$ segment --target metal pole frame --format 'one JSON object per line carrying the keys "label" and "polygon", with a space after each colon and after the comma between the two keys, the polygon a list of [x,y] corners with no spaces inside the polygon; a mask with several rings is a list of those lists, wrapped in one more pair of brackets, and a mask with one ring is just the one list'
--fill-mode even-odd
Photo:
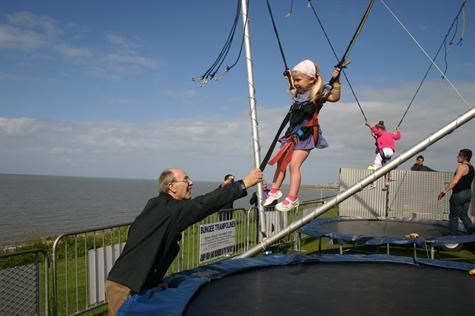
{"label": "metal pole frame", "polygon": [[472,108],[451,122],[405,152],[395,159],[365,178],[349,188],[345,191],[340,193],[335,197],[322,206],[317,208],[309,214],[301,219],[294,222],[285,229],[274,235],[235,258],[243,258],[255,255],[264,250],[275,242],[283,238],[311,221],[315,218],[325,213],[342,202],[360,191],[368,185],[400,165],[439,140],[452,132],[475,117],[475,107]]}
{"label": "metal pole frame", "polygon": [[[251,44],[249,33],[248,1],[249,0],[241,0],[242,20],[243,25],[244,41],[246,60],[247,76],[248,80],[249,100],[251,123],[251,135],[254,154],[254,164],[255,168],[259,168],[260,164],[260,150],[258,130],[258,123],[256,109],[256,104],[254,84]],[[257,183],[257,192],[260,228],[259,241],[262,241],[266,236],[264,207],[262,205],[262,183]]]}

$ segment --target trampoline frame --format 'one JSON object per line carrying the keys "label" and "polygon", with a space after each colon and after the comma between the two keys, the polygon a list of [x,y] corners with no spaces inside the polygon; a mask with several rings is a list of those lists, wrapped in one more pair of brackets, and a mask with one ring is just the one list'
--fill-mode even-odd
{"label": "trampoline frame", "polygon": [[421,236],[417,238],[410,238],[402,236],[381,236],[361,235],[341,233],[327,229],[324,225],[337,222],[362,221],[381,221],[388,222],[411,223],[448,228],[448,221],[428,220],[415,219],[386,217],[374,218],[370,218],[346,216],[339,216],[331,218],[318,218],[300,229],[300,233],[320,239],[318,251],[321,253],[321,238],[325,237],[331,240],[336,240],[339,246],[340,254],[343,254],[343,245],[348,244],[373,245],[375,246],[386,245],[386,254],[390,256],[390,245],[413,245],[413,257],[417,259],[417,246],[424,248],[430,247],[430,259],[434,259],[435,253],[435,247],[438,247],[450,244],[461,244],[471,242],[475,242],[475,234],[467,235],[466,232],[460,231],[463,235],[429,236]]}

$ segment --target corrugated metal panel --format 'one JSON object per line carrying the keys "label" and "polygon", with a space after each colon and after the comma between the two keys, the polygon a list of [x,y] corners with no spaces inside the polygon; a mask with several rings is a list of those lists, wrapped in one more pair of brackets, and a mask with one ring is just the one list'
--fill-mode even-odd
{"label": "corrugated metal panel", "polygon": [[[450,194],[441,200],[437,200],[437,194],[450,182],[453,177],[453,173],[449,172],[432,172],[393,170],[391,173],[391,180],[387,191],[383,191],[385,181],[381,178],[375,182],[376,187],[372,189],[367,188],[344,201],[339,206],[339,210],[340,216],[358,216],[368,218],[381,217],[414,218],[423,219],[444,220],[448,220]],[[340,173],[340,192],[344,191],[370,174],[371,170],[363,169],[341,168]],[[471,207],[469,212],[473,219],[475,213],[475,186],[472,186],[473,197]],[[388,206],[386,215],[386,199]]]}
{"label": "corrugated metal panel", "polygon": [[[386,197],[386,192],[382,191],[384,183],[384,179],[378,179],[375,183],[375,188],[371,189],[367,187],[350,198],[342,202],[339,206],[339,212],[340,216],[357,216],[369,218],[381,217],[385,215]],[[369,175],[372,171],[365,169],[341,168],[340,171],[340,192],[344,191],[364,178]]]}
{"label": "corrugated metal panel", "polygon": [[453,176],[450,172],[445,172],[402,171],[397,170],[391,172],[391,178],[389,190],[389,202],[388,215],[394,217],[402,217],[428,219],[443,220],[447,220],[449,211],[449,195],[441,200],[437,200],[437,194],[449,183]]}

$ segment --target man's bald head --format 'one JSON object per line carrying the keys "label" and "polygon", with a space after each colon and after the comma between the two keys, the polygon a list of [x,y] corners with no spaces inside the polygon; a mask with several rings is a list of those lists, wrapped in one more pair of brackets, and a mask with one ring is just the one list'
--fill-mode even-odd
{"label": "man's bald head", "polygon": [[177,168],[170,168],[164,170],[161,174],[159,178],[159,191],[162,193],[166,193],[170,195],[174,198],[180,200],[187,199],[191,199],[191,194],[192,182],[184,170]]}

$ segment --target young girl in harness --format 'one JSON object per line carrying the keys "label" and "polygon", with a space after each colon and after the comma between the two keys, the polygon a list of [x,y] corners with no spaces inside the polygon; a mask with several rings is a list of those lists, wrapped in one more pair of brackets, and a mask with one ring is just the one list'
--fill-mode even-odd
{"label": "young girl in harness", "polygon": [[[383,121],[379,121],[377,124],[373,125],[366,123],[365,124],[371,131],[376,140],[376,156],[373,164],[370,169],[375,170],[379,169],[387,163],[392,157],[396,151],[396,147],[395,142],[401,138],[400,128],[396,126],[396,133],[391,133],[387,132]],[[389,179],[388,175],[385,175],[385,186],[389,186]]]}
{"label": "young girl in harness", "polygon": [[274,175],[273,182],[269,193],[263,205],[267,207],[282,196],[280,188],[286,175],[286,169],[289,165],[290,177],[290,187],[289,192],[286,198],[275,206],[277,210],[285,212],[299,205],[298,194],[301,182],[301,166],[306,159],[313,148],[318,148],[320,149],[328,147],[318,123],[318,114],[325,102],[337,102],[340,98],[340,90],[341,86],[339,82],[340,69],[336,67],[332,75],[335,80],[332,86],[328,85],[324,85],[323,79],[316,64],[309,60],[304,60],[296,65],[291,72],[291,76],[293,87],[290,87],[293,101],[289,123],[289,127],[284,136],[280,138],[281,148],[277,154],[269,161],[270,166],[277,162],[277,168]]}

